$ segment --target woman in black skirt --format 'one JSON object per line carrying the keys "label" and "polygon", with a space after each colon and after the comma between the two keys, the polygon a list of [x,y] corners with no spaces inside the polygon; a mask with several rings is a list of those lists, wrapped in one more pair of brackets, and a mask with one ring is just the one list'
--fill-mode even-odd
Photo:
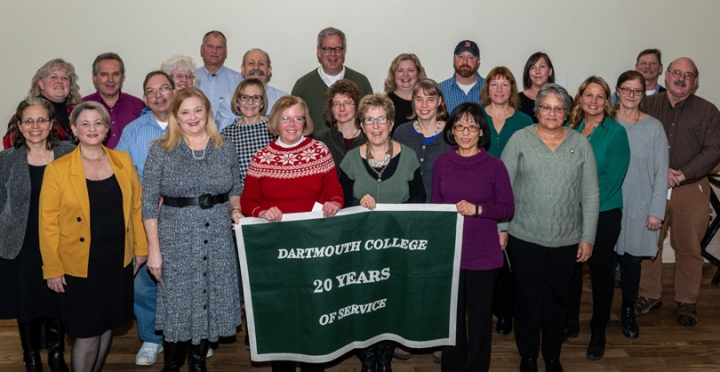
{"label": "woman in black skirt", "polygon": [[40,246],[43,262],[43,273],[49,288],[56,292],[60,314],[68,335],[75,338],[72,351],[72,368],[74,372],[101,371],[112,340],[112,328],[126,324],[133,317],[133,273],[147,260],[147,242],[141,219],[141,191],[139,179],[129,154],[102,146],[110,127],[110,118],[103,106],[95,102],[85,102],[76,106],[70,116],[71,128],[80,145],[73,152],[47,166],[40,196]]}
{"label": "woman in black skirt", "polygon": [[59,317],[53,292],[48,289],[42,275],[42,261],[39,248],[38,217],[38,205],[44,170],[48,163],[73,150],[74,146],[60,141],[55,129],[56,121],[54,108],[47,99],[33,97],[22,101],[19,105],[15,116],[16,120],[11,130],[13,147],[0,153],[0,230],[5,235],[0,241],[0,319],[17,319],[23,350],[23,360],[27,371],[40,371],[42,367],[40,352],[42,328],[45,328],[48,362],[51,371],[68,371],[64,358],[64,332]]}

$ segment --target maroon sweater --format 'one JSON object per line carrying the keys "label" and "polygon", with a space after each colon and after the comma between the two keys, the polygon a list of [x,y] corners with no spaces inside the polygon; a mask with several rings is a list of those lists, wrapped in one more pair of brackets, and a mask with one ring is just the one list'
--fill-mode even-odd
{"label": "maroon sweater", "polygon": [[480,216],[468,216],[464,217],[461,263],[461,269],[470,270],[488,270],[503,267],[503,258],[498,236],[497,220],[511,218],[514,212],[514,200],[508,173],[502,161],[491,156],[483,149],[476,155],[469,157],[462,157],[456,153],[457,146],[453,146],[451,150],[440,155],[435,161],[433,170],[432,203],[447,204],[454,204],[463,200],[482,207]]}

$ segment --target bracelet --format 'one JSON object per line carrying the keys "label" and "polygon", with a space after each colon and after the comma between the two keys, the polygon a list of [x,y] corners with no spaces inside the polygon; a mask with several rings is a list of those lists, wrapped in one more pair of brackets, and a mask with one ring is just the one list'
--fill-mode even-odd
{"label": "bracelet", "polygon": [[233,209],[232,207],[231,213],[237,210],[238,211],[242,213],[241,209],[236,207],[234,207]]}
{"label": "bracelet", "polygon": [[474,217],[478,217],[479,213],[479,205],[476,205],[476,212],[474,216]]}

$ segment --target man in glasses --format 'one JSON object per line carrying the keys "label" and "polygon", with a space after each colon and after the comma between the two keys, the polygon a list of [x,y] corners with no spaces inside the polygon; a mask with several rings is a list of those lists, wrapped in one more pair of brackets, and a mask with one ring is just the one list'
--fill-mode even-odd
{"label": "man in glasses", "polygon": [[347,51],[345,33],[331,26],[319,32],[317,40],[317,55],[321,65],[318,69],[312,71],[297,80],[292,90],[292,95],[302,98],[308,106],[311,118],[314,124],[313,134],[327,128],[324,118],[324,109],[328,87],[337,81],[344,78],[356,82],[363,96],[373,93],[371,85],[366,77],[362,74],[344,66],[345,56]]}
{"label": "man in glasses", "polygon": [[[261,80],[265,88],[268,101],[266,113],[269,114],[275,102],[281,97],[287,95],[287,93],[278,89],[268,85],[268,83],[272,75],[272,67],[269,55],[261,49],[256,48],[247,51],[243,57],[243,63],[241,66],[241,72],[243,79],[254,78]],[[224,99],[215,118],[219,131],[233,123],[236,117],[231,108],[232,99]]]}
{"label": "man in glasses", "polygon": [[699,81],[698,69],[691,59],[683,57],[672,61],[664,75],[667,91],[644,98],[642,104],[647,114],[657,118],[663,124],[668,140],[669,155],[668,200],[656,258],[643,260],[642,264],[639,297],[635,305],[635,315],[642,315],[662,306],[661,296],[662,248],[669,229],[672,235],[670,241],[672,247],[675,251],[675,277],[674,300],[678,303],[677,320],[681,325],[692,326],[698,322],[696,303],[699,296],[704,261],[701,255],[700,243],[706,231],[709,221],[709,201],[711,190],[707,177],[720,160],[720,113],[715,105],[693,94]]}

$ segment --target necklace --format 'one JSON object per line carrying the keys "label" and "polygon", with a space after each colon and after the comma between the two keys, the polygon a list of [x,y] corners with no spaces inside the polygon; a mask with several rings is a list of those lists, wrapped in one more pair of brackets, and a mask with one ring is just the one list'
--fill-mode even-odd
{"label": "necklace", "polygon": [[429,136],[425,136],[425,133],[422,132],[419,125],[419,123],[417,120],[413,122],[414,129],[419,133],[422,134],[427,138],[433,137],[434,136],[441,132],[441,126],[443,122],[444,121],[437,121],[437,125],[435,129],[434,133]]}
{"label": "necklace", "polygon": [[619,119],[627,123],[628,123],[628,128],[627,126],[626,130],[629,130],[633,128],[637,123],[638,122],[642,112],[639,109],[636,117],[634,122],[631,122],[623,120],[618,117],[618,119]]}
{"label": "necklace", "polygon": [[202,155],[198,157],[198,156],[195,155],[195,150],[191,148],[191,152],[194,159],[200,160],[204,158],[205,157],[205,153],[206,149],[204,148],[203,147],[202,154]]}
{"label": "necklace", "polygon": [[[384,171],[387,167],[390,161],[393,151],[393,144],[391,139],[389,145],[389,149],[385,154],[382,160],[378,162],[371,157],[370,153],[369,144],[366,144],[366,157],[367,161],[371,168],[377,175],[377,181],[380,182],[382,181],[382,175]],[[379,172],[374,168],[382,168]]]}
{"label": "necklace", "polygon": [[356,129],[356,131],[349,137],[345,137],[344,133],[343,136],[343,138],[346,139],[353,139],[357,137],[360,133],[360,129]]}
{"label": "necklace", "polygon": [[84,155],[83,154],[81,150],[80,152],[81,158],[86,161],[91,162],[99,162],[103,160],[107,154],[103,151],[102,155],[97,158],[92,159],[87,157]]}

